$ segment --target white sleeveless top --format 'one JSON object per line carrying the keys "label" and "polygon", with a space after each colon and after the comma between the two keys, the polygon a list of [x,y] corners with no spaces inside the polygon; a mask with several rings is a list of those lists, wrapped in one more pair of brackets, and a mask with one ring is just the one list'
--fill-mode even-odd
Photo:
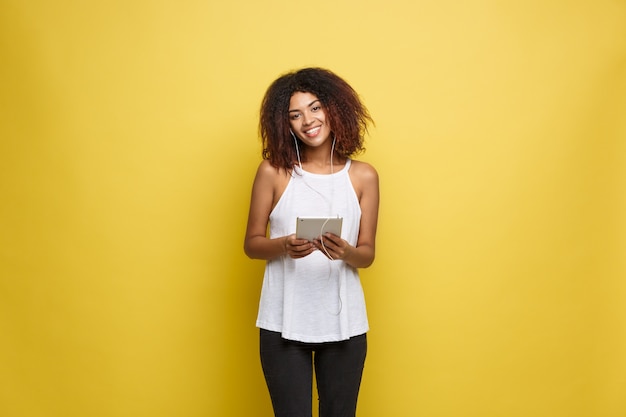
{"label": "white sleeveless top", "polygon": [[[344,340],[364,333],[369,330],[363,291],[357,270],[340,260],[330,260],[319,250],[303,258],[293,259],[287,255],[268,261],[266,265],[256,325],[261,328],[281,333],[283,338],[304,342],[318,343]],[[292,171],[291,178],[283,194],[270,215],[270,239],[295,233],[297,217],[343,217],[341,237],[355,247],[358,238],[361,212],[359,203],[348,173],[351,163],[349,158],[342,170],[328,175],[309,173],[297,167]]]}

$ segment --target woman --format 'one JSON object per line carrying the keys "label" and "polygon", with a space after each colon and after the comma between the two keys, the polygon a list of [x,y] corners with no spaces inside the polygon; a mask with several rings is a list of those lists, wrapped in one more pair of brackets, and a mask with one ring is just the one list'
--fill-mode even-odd
{"label": "woman", "polygon": [[[276,417],[289,416],[310,416],[312,407],[312,376],[314,367],[318,391],[320,417],[354,416],[367,348],[366,333],[369,329],[363,292],[357,269],[370,266],[374,260],[379,200],[378,174],[370,164],[350,159],[363,149],[363,140],[369,124],[373,123],[368,111],[350,85],[330,71],[319,68],[306,68],[282,75],[270,85],[262,102],[260,114],[260,133],[263,145],[263,159],[257,171],[253,186],[244,249],[249,258],[267,260],[257,321],[260,332],[261,362]],[[310,241],[295,237],[297,217],[342,217],[341,235],[320,232],[320,236]]]}

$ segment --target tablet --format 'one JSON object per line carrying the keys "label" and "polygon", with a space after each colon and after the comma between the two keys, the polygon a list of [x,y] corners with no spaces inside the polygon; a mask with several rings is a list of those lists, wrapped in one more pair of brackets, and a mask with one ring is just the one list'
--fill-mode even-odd
{"label": "tablet", "polygon": [[341,237],[342,218],[338,217],[298,217],[296,227],[296,237],[302,239],[313,240],[325,233],[329,232]]}

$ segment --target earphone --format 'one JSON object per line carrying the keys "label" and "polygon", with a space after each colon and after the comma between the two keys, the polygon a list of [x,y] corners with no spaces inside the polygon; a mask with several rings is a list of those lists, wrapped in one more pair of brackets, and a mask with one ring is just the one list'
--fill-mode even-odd
{"label": "earphone", "polygon": [[297,139],[294,133],[290,128],[289,131],[291,135],[294,140],[297,157],[298,163],[301,171],[303,171],[300,154],[299,152],[299,148],[298,144]]}
{"label": "earphone", "polygon": [[[300,169],[303,171],[301,159],[299,149],[297,138],[294,132],[290,129],[289,130],[289,131],[291,135],[294,140],[294,142],[296,150],[297,158]],[[330,156],[331,175],[334,174],[334,169],[333,162],[334,150],[336,141],[336,137],[333,133],[333,138]]]}
{"label": "earphone", "polygon": [[[336,137],[333,133],[333,138],[330,155],[331,181],[331,186],[330,199],[310,185],[305,179],[303,175],[302,179],[304,184],[313,191],[322,197],[329,205],[329,213],[332,213],[333,206],[334,186],[334,176],[333,178],[334,171],[333,160]],[[304,173],[304,170],[302,166],[297,137],[293,131],[290,128],[289,131],[294,141],[298,163],[301,172]],[[320,226],[320,242],[324,253],[331,261],[334,260],[326,248],[324,242],[323,231],[328,219]],[[342,312],[343,301],[341,297],[341,280],[339,283],[338,295],[339,309],[337,313],[329,312],[334,315],[338,315]],[[329,264],[329,268],[328,283],[331,283],[330,279],[332,275],[332,264]]]}
{"label": "earphone", "polygon": [[[327,197],[307,183],[303,177],[303,182],[312,190],[321,196],[329,205],[329,213],[332,213],[334,192],[334,180],[332,176],[334,173],[333,159],[336,140],[336,137],[333,133],[333,138],[330,156],[331,180],[331,190],[330,201]],[[304,172],[302,165],[297,138],[294,132],[290,128],[289,130],[291,135],[294,140],[298,162],[301,171]],[[323,237],[323,229],[326,223],[324,223],[320,229],[320,233],[322,248],[325,253],[329,259],[334,260],[334,259],[328,252],[324,244]]]}

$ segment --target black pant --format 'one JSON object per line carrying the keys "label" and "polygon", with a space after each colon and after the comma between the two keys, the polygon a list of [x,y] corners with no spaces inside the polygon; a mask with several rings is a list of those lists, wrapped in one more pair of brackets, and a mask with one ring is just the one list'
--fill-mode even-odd
{"label": "black pant", "polygon": [[319,399],[319,417],[354,417],[367,349],[367,340],[365,334],[353,337],[346,341],[323,343],[303,343],[283,339],[279,333],[260,329],[260,350],[262,366],[276,417],[312,417],[312,383],[314,366]]}

